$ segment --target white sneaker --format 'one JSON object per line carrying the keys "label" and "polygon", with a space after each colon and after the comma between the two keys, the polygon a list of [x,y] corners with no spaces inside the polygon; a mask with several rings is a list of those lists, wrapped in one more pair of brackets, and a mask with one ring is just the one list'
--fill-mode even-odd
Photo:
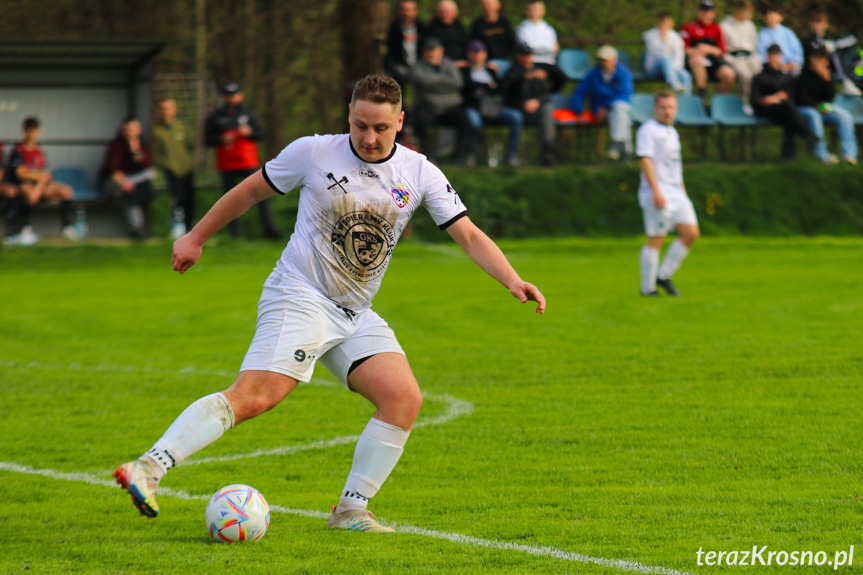
{"label": "white sneaker", "polygon": [[15,246],[20,245],[20,234],[13,235],[5,236],[2,242],[4,246]]}
{"label": "white sneaker", "polygon": [[859,96],[863,95],[859,87],[850,79],[846,77],[846,79],[842,81],[842,88],[841,92],[846,95],[855,96]]}
{"label": "white sneaker", "polygon": [[66,238],[72,241],[80,241],[81,237],[79,233],[76,228],[72,225],[66,225],[62,231],[62,235]]}
{"label": "white sneaker", "polygon": [[19,236],[19,240],[18,245],[27,246],[35,245],[39,240],[39,236],[34,231],[32,225],[28,225],[21,229]]}
{"label": "white sneaker", "polygon": [[820,159],[821,162],[827,165],[834,165],[839,163],[839,160],[837,156],[833,154],[828,154]]}
{"label": "white sneaker", "polygon": [[745,115],[750,116],[754,115],[754,111],[752,107],[749,103],[744,103],[742,107],[742,110]]}
{"label": "white sneaker", "polygon": [[114,472],[117,483],[123,487],[131,496],[135,507],[139,510],[140,514],[150,518],[156,517],[159,513],[159,507],[155,498],[159,482],[146,462],[140,459],[120,465]]}
{"label": "white sneaker", "polygon": [[607,153],[609,158],[616,161],[620,159],[621,157],[620,147],[618,143],[614,142],[610,147]]}
{"label": "white sneaker", "polygon": [[855,166],[859,163],[858,162],[857,158],[853,156],[847,155],[848,156],[843,156],[843,160],[848,163]]}
{"label": "white sneaker", "polygon": [[336,506],[333,506],[333,510],[328,522],[328,527],[335,529],[343,529],[353,531],[380,533],[389,533],[394,532],[394,529],[381,525],[377,520],[373,513],[365,509],[349,509],[339,513],[336,512]]}

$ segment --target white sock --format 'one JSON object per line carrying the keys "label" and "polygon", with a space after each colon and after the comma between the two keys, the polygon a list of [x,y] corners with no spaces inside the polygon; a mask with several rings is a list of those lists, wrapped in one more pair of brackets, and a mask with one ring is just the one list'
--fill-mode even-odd
{"label": "white sock", "polygon": [[375,495],[393,470],[401,455],[405,444],[410,434],[410,430],[405,430],[376,419],[372,417],[358,440],[354,455],[352,467],[337,507],[338,513],[348,509],[366,509],[369,499]]}
{"label": "white sock", "polygon": [[640,254],[641,293],[646,294],[656,290],[656,284],[657,270],[659,266],[659,250],[653,249],[643,245]]}
{"label": "white sock", "polygon": [[200,398],[184,410],[152,448],[143,456],[156,465],[150,465],[156,473],[157,479],[161,479],[170,469],[218,439],[228,430],[234,426],[234,414],[227,400],[221,392]]}
{"label": "white sock", "polygon": [[690,251],[679,239],[675,239],[667,251],[661,265],[657,276],[662,279],[670,279],[679,268]]}

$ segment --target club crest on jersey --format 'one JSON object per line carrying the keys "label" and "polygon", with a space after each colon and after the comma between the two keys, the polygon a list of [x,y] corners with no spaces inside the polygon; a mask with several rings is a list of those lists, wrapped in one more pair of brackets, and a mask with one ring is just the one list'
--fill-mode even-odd
{"label": "club crest on jersey", "polygon": [[335,256],[342,268],[355,280],[364,282],[371,281],[384,273],[388,259],[392,252],[396,241],[396,234],[390,222],[376,213],[371,212],[357,211],[343,215],[335,224],[331,237]]}
{"label": "club crest on jersey", "polygon": [[391,191],[392,196],[396,204],[399,208],[403,208],[407,205],[409,198],[409,191],[401,185],[397,184]]}

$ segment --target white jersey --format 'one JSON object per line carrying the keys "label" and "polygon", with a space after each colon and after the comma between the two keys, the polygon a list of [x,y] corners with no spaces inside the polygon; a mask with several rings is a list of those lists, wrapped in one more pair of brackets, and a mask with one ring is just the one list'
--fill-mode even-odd
{"label": "white jersey", "polygon": [[358,311],[368,308],[380,285],[398,239],[417,207],[424,206],[439,227],[444,229],[467,213],[458,195],[440,170],[422,155],[397,144],[389,158],[373,163],[362,160],[352,148],[348,134],[304,137],[292,142],[275,158],[265,164],[262,175],[277,193],[284,194],[299,186],[299,208],[295,229],[266,285],[281,286],[301,283],[345,308]]}
{"label": "white jersey", "polygon": [[[665,125],[651,118],[640,126],[636,134],[636,156],[640,158],[644,157],[651,158],[657,180],[662,190],[667,194],[685,193],[683,189],[683,179],[681,159],[681,147],[679,135],[673,125]],[[653,192],[643,172],[640,176],[639,197],[640,206],[644,206],[653,202]]]}

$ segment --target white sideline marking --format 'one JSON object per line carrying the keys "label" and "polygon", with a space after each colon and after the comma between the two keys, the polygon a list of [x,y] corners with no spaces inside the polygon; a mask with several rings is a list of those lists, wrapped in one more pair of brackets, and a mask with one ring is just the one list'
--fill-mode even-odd
{"label": "white sideline marking", "polygon": [[[633,572],[656,575],[693,575],[690,573],[663,567],[646,565],[638,562],[594,557],[546,546],[534,546],[502,541],[497,541],[459,534],[426,529],[405,524],[390,523],[402,533],[418,535],[449,541],[457,544],[482,547],[492,549],[521,552],[536,556],[547,557],[571,562],[591,564]],[[32,475],[37,475],[58,480],[81,482],[92,485],[117,488],[115,481],[106,479],[101,475],[82,473],[67,473],[46,469],[38,469],[9,462],[0,461],[0,470]],[[330,514],[312,510],[294,509],[270,504],[270,510],[280,513],[318,519],[327,519]],[[160,488],[159,495],[187,501],[209,501],[210,495],[195,495],[179,490]]]}

